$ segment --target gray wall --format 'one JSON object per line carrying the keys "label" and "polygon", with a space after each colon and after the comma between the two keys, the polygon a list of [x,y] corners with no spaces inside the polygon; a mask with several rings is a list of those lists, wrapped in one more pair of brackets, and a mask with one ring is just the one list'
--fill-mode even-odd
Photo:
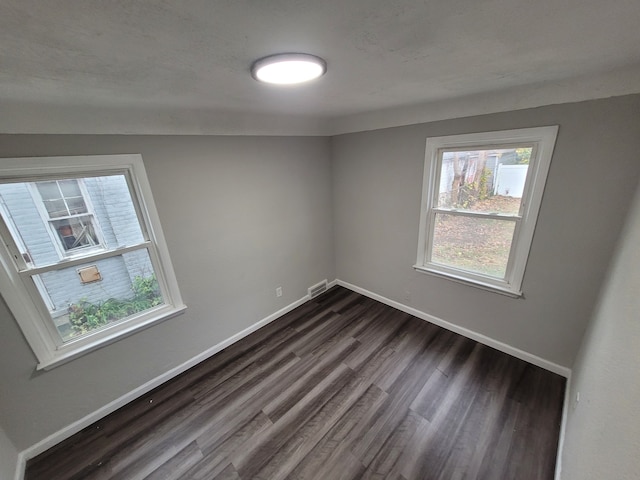
{"label": "gray wall", "polygon": [[[4,303],[0,306],[0,424],[18,449],[24,449],[249,326],[306,295],[307,287],[322,280],[335,278],[332,233],[329,140],[325,138],[240,137],[88,136],[0,135],[0,157],[122,153],[142,153],[184,301],[189,307],[186,313],[47,372],[33,373],[36,361]],[[275,287],[283,286],[284,296],[276,299]]]}
{"label": "gray wall", "polygon": [[17,466],[18,452],[13,443],[9,440],[4,431],[0,427],[0,480],[14,480],[15,472]]}
{"label": "gray wall", "polygon": [[[640,403],[640,354],[638,348],[640,344],[640,246],[640,188],[609,276],[574,367],[570,392],[571,405],[569,409],[563,453],[561,479],[566,480],[596,480],[605,479],[628,480],[637,479],[640,468],[640,411],[637,407]],[[580,403],[575,403],[576,395],[579,391]]]}
{"label": "gray wall", "polygon": [[[336,270],[338,278],[566,367],[571,367],[596,298],[640,173],[640,121],[640,95],[561,105],[337,136],[332,141]],[[416,258],[425,144],[426,137],[557,124],[560,129],[523,284],[525,298],[516,299],[416,272],[412,268]]]}

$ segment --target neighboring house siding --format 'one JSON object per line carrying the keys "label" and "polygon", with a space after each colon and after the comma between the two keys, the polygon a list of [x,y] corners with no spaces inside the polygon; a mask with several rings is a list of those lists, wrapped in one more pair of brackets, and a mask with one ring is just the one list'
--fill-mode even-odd
{"label": "neighboring house siding", "polygon": [[48,231],[48,227],[43,221],[38,211],[28,187],[23,183],[9,184],[0,185],[0,194],[6,207],[19,231],[23,233],[22,238],[29,254],[36,265],[41,265],[53,263],[59,261],[59,257],[51,242],[51,238]]}
{"label": "neighboring house siding", "polygon": [[[90,263],[98,267],[103,280],[95,283],[82,284],[76,267],[46,273],[41,275],[46,291],[54,307],[52,313],[54,317],[67,313],[69,305],[84,300],[94,303],[110,298],[130,298],[133,294],[131,287],[133,279],[137,276],[150,276],[153,271],[146,251],[137,251],[118,257],[114,257]],[[140,242],[142,238],[135,211],[129,200],[128,188],[122,176],[88,178],[84,181],[94,213],[96,222],[104,240],[106,248],[114,248]],[[37,209],[35,201],[28,186],[23,183],[0,185],[0,196],[15,225],[22,235],[28,253],[37,265],[56,263],[62,259],[53,244],[47,221],[43,219]]]}
{"label": "neighboring house siding", "polygon": [[516,197],[520,198],[524,195],[524,190],[528,168],[528,165],[506,165],[500,164],[497,172],[494,190],[494,194],[498,195]]}
{"label": "neighboring house siding", "polygon": [[108,248],[112,248],[118,245],[113,227],[108,220],[108,213],[105,204],[105,195],[101,185],[97,178],[86,178],[84,182],[91,201],[98,224],[105,242]]}
{"label": "neighboring house siding", "polygon": [[43,281],[56,310],[65,313],[70,305],[82,299],[93,303],[97,303],[106,298],[126,298],[131,296],[131,284],[126,267],[121,257],[114,257],[87,264],[97,266],[104,281],[85,284],[81,283],[76,267],[46,273],[41,275]]}
{"label": "neighboring house siding", "polygon": [[[101,227],[110,234],[109,244],[115,246],[125,246],[143,241],[137,220],[135,210],[129,199],[128,188],[123,177],[112,176],[85,180],[89,194],[94,205],[95,212]],[[153,272],[147,255],[143,251],[125,255],[124,260],[131,281],[137,276],[148,276]]]}
{"label": "neighboring house siding", "polygon": [[130,200],[128,188],[123,177],[101,177],[84,180],[93,203],[96,214],[101,225],[105,223],[104,232],[110,232],[110,244],[115,247],[141,242],[143,239],[136,218],[136,213]]}

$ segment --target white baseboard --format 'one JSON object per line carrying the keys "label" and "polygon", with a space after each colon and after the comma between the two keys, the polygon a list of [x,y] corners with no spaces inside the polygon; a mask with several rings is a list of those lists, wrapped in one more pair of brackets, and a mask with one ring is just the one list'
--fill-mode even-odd
{"label": "white baseboard", "polygon": [[559,439],[557,453],[554,480],[561,480],[562,472],[562,455],[565,441],[566,427],[568,419],[568,412],[570,407],[571,395],[571,377],[569,377],[566,384],[563,408]]}
{"label": "white baseboard", "polygon": [[26,456],[26,450],[18,453],[18,458],[15,473],[14,480],[23,480],[24,478],[26,463],[28,459]]}
{"label": "white baseboard", "polygon": [[482,334],[454,324],[434,316],[392,300],[370,291],[344,281],[337,279],[337,284],[344,287],[414,316],[421,319],[439,326],[451,331],[508,354],[549,371],[560,375],[568,379],[571,372],[569,368],[559,365],[489,337]]}
{"label": "white baseboard", "polygon": [[[15,480],[22,480],[24,477],[26,462],[31,459],[120,408],[217,353],[227,347],[289,312],[308,301],[309,297],[307,295],[283,308],[236,334],[210,348],[180,365],[155,378],[93,412],[47,437],[34,445],[19,453],[16,471]],[[334,281],[329,285],[337,283]]]}

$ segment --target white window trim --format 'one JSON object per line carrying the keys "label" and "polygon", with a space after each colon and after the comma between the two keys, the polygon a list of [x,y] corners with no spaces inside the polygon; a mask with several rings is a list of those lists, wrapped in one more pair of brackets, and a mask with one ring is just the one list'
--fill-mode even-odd
{"label": "white window trim", "polygon": [[[414,268],[419,272],[436,275],[455,281],[515,297],[523,296],[522,285],[526,266],[558,130],[558,126],[548,126],[511,130],[435,137],[427,138],[425,160],[417,258]],[[504,280],[430,262],[431,239],[433,235],[435,212],[436,207],[440,164],[439,158],[441,150],[461,148],[472,149],[503,148],[510,145],[533,144],[534,148],[525,185],[520,216],[505,216],[503,219],[517,221]]]}
{"label": "white window trim", "polygon": [[[0,178],[31,182],[64,175],[75,176],[123,173],[127,179],[143,233],[147,241],[135,247],[118,249],[100,254],[108,256],[119,255],[131,249],[147,248],[156,272],[158,282],[164,298],[164,304],[65,343],[60,345],[46,307],[30,277],[38,269],[48,270],[49,266],[27,269],[21,254],[14,243],[7,226],[0,219],[0,233],[3,239],[0,249],[0,288],[8,305],[38,360],[37,369],[50,369],[183,312],[186,308],[182,301],[167,247],[141,156],[137,154],[124,155],[12,158],[0,159]],[[55,265],[64,267],[71,266],[83,259],[66,257]]]}

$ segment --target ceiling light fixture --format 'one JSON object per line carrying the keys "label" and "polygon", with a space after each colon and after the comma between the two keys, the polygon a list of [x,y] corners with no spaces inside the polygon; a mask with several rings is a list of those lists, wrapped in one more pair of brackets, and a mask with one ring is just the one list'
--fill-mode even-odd
{"label": "ceiling light fixture", "polygon": [[282,85],[291,85],[310,81],[322,76],[326,72],[327,68],[326,62],[322,59],[313,55],[301,53],[284,53],[265,57],[255,61],[251,68],[251,72],[254,79],[263,82]]}

